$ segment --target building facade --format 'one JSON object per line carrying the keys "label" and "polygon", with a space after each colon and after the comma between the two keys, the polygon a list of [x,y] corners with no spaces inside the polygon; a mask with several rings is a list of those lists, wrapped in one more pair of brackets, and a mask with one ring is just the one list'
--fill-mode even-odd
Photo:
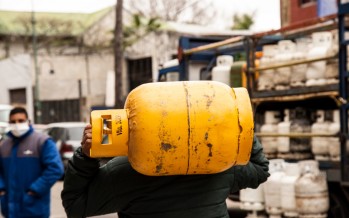
{"label": "building facade", "polygon": [[[115,26],[115,8],[111,7],[89,14],[36,13],[0,11],[0,53],[0,79],[10,85],[3,86],[0,98],[0,104],[17,104],[13,97],[16,89],[27,91],[20,96],[26,96],[22,102],[32,114],[34,122],[45,123],[64,121],[89,121],[90,110],[112,107],[114,103],[115,82],[113,77],[114,67],[113,31]],[[185,34],[202,35],[213,34],[206,31],[212,28],[168,24],[144,35],[132,44],[125,47],[123,64],[121,98],[125,100],[129,92],[136,87],[144,83],[157,81],[159,67],[168,60],[173,59],[177,52],[179,36]],[[19,74],[11,67],[14,63],[21,67],[25,62],[25,77],[15,85],[13,81]],[[31,21],[33,14],[35,19],[36,47],[33,46],[33,25]],[[131,22],[132,14],[124,13],[124,26]],[[14,58],[21,58],[24,54],[27,61],[10,62]],[[224,32],[224,35],[235,34],[232,32]],[[216,36],[223,33],[213,31]],[[39,104],[33,104],[36,99],[38,100]]]}
{"label": "building facade", "polygon": [[326,16],[331,14],[335,14],[337,11],[337,0],[280,0],[281,26],[283,27],[296,24],[316,18]]}

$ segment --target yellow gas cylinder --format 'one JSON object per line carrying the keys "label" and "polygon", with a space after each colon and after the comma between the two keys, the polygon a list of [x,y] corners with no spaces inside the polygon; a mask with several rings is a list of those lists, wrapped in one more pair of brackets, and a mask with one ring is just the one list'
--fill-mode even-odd
{"label": "yellow gas cylinder", "polygon": [[[130,92],[127,98],[124,109],[110,110],[97,110],[91,112],[92,136],[92,143],[90,151],[91,157],[107,157],[127,155],[133,168],[140,173],[147,175],[176,175],[199,174],[209,174],[221,172],[235,165],[244,165],[249,161],[253,139],[253,115],[249,96],[245,88],[231,88],[223,83],[212,81],[185,81],[181,82],[165,82],[143,84]],[[103,137],[108,137],[108,143],[102,144]]]}

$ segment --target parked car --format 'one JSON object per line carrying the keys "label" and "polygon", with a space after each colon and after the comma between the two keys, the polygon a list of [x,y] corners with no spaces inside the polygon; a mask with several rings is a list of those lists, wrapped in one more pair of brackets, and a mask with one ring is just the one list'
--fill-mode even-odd
{"label": "parked car", "polygon": [[8,128],[8,121],[10,112],[13,107],[10,105],[4,104],[0,104],[0,140],[4,137],[6,133],[9,129]]}
{"label": "parked car", "polygon": [[47,127],[47,125],[43,124],[32,124],[33,129],[38,132],[42,133],[46,131]]}
{"label": "parked car", "polygon": [[67,167],[68,161],[73,155],[74,151],[79,147],[82,139],[84,129],[87,124],[88,123],[80,122],[60,122],[56,123],[52,123],[48,124],[46,129],[43,131],[53,138],[57,145],[57,148],[60,153],[65,169]]}

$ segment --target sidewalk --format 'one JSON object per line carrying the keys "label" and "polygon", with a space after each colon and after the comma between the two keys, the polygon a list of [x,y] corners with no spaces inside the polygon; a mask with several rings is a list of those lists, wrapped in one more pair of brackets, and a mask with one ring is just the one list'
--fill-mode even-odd
{"label": "sidewalk", "polygon": [[[60,195],[63,188],[63,182],[61,181],[59,181],[52,187],[51,192],[51,214],[50,218],[67,218],[63,207],[62,204]],[[93,218],[118,218],[117,214],[110,214],[106,215],[100,216],[96,216]]]}

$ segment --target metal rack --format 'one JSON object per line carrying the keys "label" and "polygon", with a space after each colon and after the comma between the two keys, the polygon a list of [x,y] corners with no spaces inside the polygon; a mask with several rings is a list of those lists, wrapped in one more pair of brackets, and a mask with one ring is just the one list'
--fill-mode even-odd
{"label": "metal rack", "polygon": [[[348,87],[347,48],[349,44],[349,40],[345,39],[345,32],[349,31],[345,21],[346,15],[349,14],[349,3],[342,4],[338,2],[338,13],[334,15],[330,15],[322,18],[318,18],[276,30],[261,33],[253,35],[248,41],[248,45],[247,50],[248,54],[247,65],[247,70],[249,89],[252,101],[255,105],[264,102],[279,102],[305,100],[317,97],[327,97],[334,100],[340,110],[340,133],[339,135],[341,143],[341,159],[340,164],[330,164],[326,162],[319,163],[325,170],[330,169],[332,171],[337,169],[336,176],[336,180],[344,185],[349,186],[349,158],[347,154],[347,140],[349,140],[348,127],[348,112],[349,108],[348,97]],[[293,39],[298,37],[302,34],[306,35],[312,32],[323,30],[338,29],[339,54],[335,56],[317,58],[310,60],[300,61],[284,64],[260,68],[254,67],[254,55],[256,48],[262,44],[263,37],[277,34],[282,35],[284,39]],[[338,71],[339,79],[339,83],[331,85],[299,88],[286,90],[264,91],[255,91],[254,72],[299,64],[309,63],[317,61],[333,59],[338,57],[339,66]],[[336,169],[332,169],[332,166],[336,166]],[[302,136],[302,134],[297,135]]]}
{"label": "metal rack", "polygon": [[340,121],[341,145],[341,175],[343,183],[347,183],[349,186],[349,165],[347,152],[346,145],[348,138],[349,140],[348,129],[348,110],[349,106],[348,101],[348,80],[347,57],[347,47],[349,44],[349,40],[345,40],[345,32],[348,31],[347,26],[345,24],[345,19],[347,14],[349,14],[349,3],[342,4],[339,0],[338,7],[338,34],[339,52],[338,56],[339,62],[339,98],[342,99],[342,103],[340,107],[340,117],[341,117]]}
{"label": "metal rack", "polygon": [[[349,3],[342,4],[338,1],[338,13],[322,18],[315,19],[309,22],[254,35],[248,41],[248,48],[247,46],[248,57],[247,61],[248,69],[246,73],[249,80],[248,84],[252,102],[255,106],[267,102],[278,103],[307,101],[317,98],[324,98],[331,99],[340,111],[340,131],[338,136],[341,143],[340,162],[332,161],[319,161],[321,169],[326,172],[329,185],[331,203],[335,211],[335,217],[349,217],[349,211],[346,206],[349,201],[349,157],[347,148],[347,144],[349,139],[348,124],[348,113],[349,109],[348,94],[349,93],[348,80],[349,73],[347,67],[347,62],[348,58],[347,49],[349,45],[349,39],[345,39],[345,33],[349,31],[347,16],[349,13]],[[339,64],[338,71],[339,83],[320,87],[308,87],[286,90],[264,91],[258,91],[255,89],[254,72],[282,67],[286,65],[277,65],[266,68],[258,68],[254,66],[255,60],[254,54],[264,36],[279,34],[286,39],[292,39],[297,37],[301,34],[306,34],[317,31],[330,29],[338,29],[338,37],[339,53],[334,57],[323,57],[316,60],[311,60],[295,62],[289,64],[302,64],[320,60],[337,59]],[[288,137],[313,137],[313,134],[303,134],[289,134]],[[259,136],[270,136],[279,137],[285,135],[272,134],[274,135],[267,135],[259,133]],[[319,137],[329,137],[324,134]]]}
{"label": "metal rack", "polygon": [[[321,99],[331,103],[331,108],[340,109],[340,133],[336,135],[341,141],[341,153],[340,161],[320,161],[320,168],[326,172],[329,186],[329,191],[334,217],[349,217],[349,210],[347,206],[349,202],[349,158],[347,148],[347,143],[349,139],[348,126],[348,113],[349,109],[348,94],[349,90],[348,83],[348,79],[349,73],[347,67],[347,46],[349,46],[349,39],[345,39],[345,33],[349,31],[348,21],[346,15],[349,15],[349,3],[342,4],[338,2],[338,13],[324,17],[314,19],[299,23],[276,30],[269,31],[247,36],[234,37],[222,40],[210,41],[203,41],[198,38],[182,38],[180,41],[179,58],[179,65],[172,68],[170,71],[178,71],[180,75],[180,80],[188,80],[188,66],[190,61],[205,61],[208,68],[213,65],[217,55],[227,54],[232,55],[239,53],[244,53],[246,57],[246,68],[247,86],[254,108],[263,103],[271,103],[272,106],[288,103],[293,104],[303,103],[310,105],[314,99]],[[338,35],[339,53],[335,56],[316,58],[310,60],[293,62],[288,64],[276,65],[269,67],[257,68],[255,65],[255,52],[261,50],[262,45],[274,43],[284,39],[295,39],[303,35],[307,35],[317,31],[334,30],[338,29]],[[256,85],[255,72],[270,69],[298,64],[302,64],[333,59],[338,59],[339,66],[338,71],[339,83],[323,86],[303,87],[294,89],[265,91],[256,91]],[[275,134],[271,135],[267,135],[260,133],[255,133],[261,137],[267,136],[276,137],[334,137],[329,134],[294,133],[286,135]]]}

